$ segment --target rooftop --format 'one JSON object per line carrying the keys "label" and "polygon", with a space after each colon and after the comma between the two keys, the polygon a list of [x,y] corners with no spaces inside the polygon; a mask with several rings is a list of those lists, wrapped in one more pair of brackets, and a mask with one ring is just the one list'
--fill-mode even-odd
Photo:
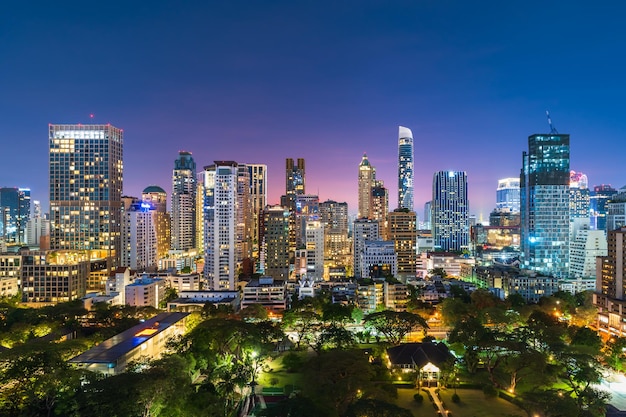
{"label": "rooftop", "polygon": [[114,363],[120,358],[139,346],[147,340],[157,335],[163,331],[186,317],[188,313],[173,312],[175,313],[161,313],[150,319],[123,332],[108,339],[89,350],[71,359],[69,363]]}

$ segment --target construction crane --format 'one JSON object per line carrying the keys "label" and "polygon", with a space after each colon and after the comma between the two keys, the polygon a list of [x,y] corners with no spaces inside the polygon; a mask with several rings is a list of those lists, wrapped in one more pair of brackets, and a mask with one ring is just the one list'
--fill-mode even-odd
{"label": "construction crane", "polygon": [[547,119],[550,129],[550,134],[558,134],[558,132],[554,126],[553,126],[549,111],[546,111]]}

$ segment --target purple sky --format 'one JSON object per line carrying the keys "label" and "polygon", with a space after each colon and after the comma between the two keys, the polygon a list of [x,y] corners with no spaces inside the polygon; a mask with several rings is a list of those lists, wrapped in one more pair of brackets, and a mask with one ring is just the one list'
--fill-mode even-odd
{"label": "purple sky", "polygon": [[436,170],[464,170],[468,172],[471,213],[487,217],[494,205],[497,179],[518,175],[529,134],[548,132],[545,111],[549,109],[558,132],[571,134],[571,168],[588,174],[590,185],[609,183],[619,188],[626,183],[618,155],[626,153],[624,104],[626,77],[626,29],[622,21],[626,6],[623,2],[463,1],[180,1],[111,1],[101,2],[65,1],[4,2],[0,7],[0,123],[0,186],[32,187],[32,196],[47,205],[47,123],[87,123],[92,112],[97,123],[109,122],[125,130],[125,194],[137,196],[146,185],[157,184],[170,193],[173,163],[179,150],[191,150],[199,167],[220,159],[269,165],[270,202],[275,203],[284,191],[284,158],[306,158],[307,192],[349,203],[351,212],[356,212],[357,168],[364,151],[390,191],[390,210],[397,206],[397,126],[411,127],[415,141],[415,199],[420,219],[424,202],[430,199],[432,176]]}

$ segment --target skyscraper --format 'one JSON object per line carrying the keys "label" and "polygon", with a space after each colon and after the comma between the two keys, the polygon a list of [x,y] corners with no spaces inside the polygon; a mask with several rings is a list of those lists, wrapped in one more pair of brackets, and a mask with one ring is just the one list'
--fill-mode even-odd
{"label": "skyscraper", "polygon": [[608,231],[607,236],[607,256],[597,258],[596,269],[596,294],[594,294],[594,303],[598,308],[598,326],[600,331],[610,336],[626,337],[626,328],[624,324],[626,320],[626,278],[624,265],[626,265],[626,226],[622,228]]}
{"label": "skyscraper", "polygon": [[371,189],[371,218],[378,221],[379,229],[379,235],[383,240],[387,240],[388,230],[388,217],[389,211],[388,194],[388,190],[382,185],[382,181],[375,181],[380,184]]}
{"label": "skyscraper", "polygon": [[205,268],[204,273],[210,289],[217,290],[234,290],[236,273],[236,254],[238,247],[236,239],[237,211],[238,165],[235,161],[215,161],[214,165],[205,167],[205,205],[204,221],[205,229]]}
{"label": "skyscraper", "polygon": [[124,206],[122,216],[122,245],[120,266],[129,267],[134,270],[144,271],[149,270],[156,270],[157,262],[157,236],[155,220],[155,208],[151,203],[143,201],[135,197],[122,197]]}
{"label": "skyscraper", "polygon": [[25,188],[5,187],[0,187],[0,236],[8,243],[26,243],[26,227],[30,214],[30,189]]}
{"label": "skyscraper", "polygon": [[196,165],[190,152],[180,151],[178,159],[176,159],[172,177],[172,193],[171,218],[172,226],[171,237],[173,249],[186,251],[196,247],[196,222]]}
{"label": "skyscraper", "polygon": [[[115,265],[119,264],[120,250],[121,215],[121,197],[123,185],[123,131],[109,124],[103,125],[51,125],[49,127],[49,167],[51,234],[50,246],[52,250],[91,250],[91,258],[106,258],[106,269],[109,273]],[[90,288],[103,286],[103,282],[87,282]],[[106,279],[108,274],[105,270],[99,279]]]}
{"label": "skyscraper", "polygon": [[389,240],[393,241],[396,254],[397,254],[397,274],[405,278],[415,278],[417,269],[417,222],[416,213],[412,212],[407,209],[397,209],[389,214]]}
{"label": "skyscraper", "polygon": [[403,126],[399,126],[398,149],[398,208],[405,208],[413,212],[414,202],[414,195],[413,186],[414,176],[413,178],[414,162],[413,137],[411,130]]}
{"label": "skyscraper", "polygon": [[267,178],[267,165],[263,164],[246,164],[249,170],[250,184],[250,192],[252,216],[252,234],[253,244],[252,251],[253,257],[258,258],[260,254],[260,227],[263,211],[267,203],[267,189],[268,185]]}
{"label": "skyscraper", "polygon": [[371,165],[367,157],[367,154],[364,154],[361,162],[359,165],[358,180],[358,218],[372,218],[371,209],[372,211],[372,188],[374,187],[375,177],[375,170]]}
{"label": "skyscraper", "polygon": [[329,200],[319,204],[320,219],[324,227],[324,254],[325,258],[332,261],[335,266],[349,266],[351,263],[349,259],[350,253],[350,242],[348,236],[348,206],[346,202],[341,203],[335,201]]}
{"label": "skyscraper", "polygon": [[261,230],[261,240],[263,249],[262,256],[262,262],[264,274],[273,278],[285,280],[289,278],[289,264],[290,260],[289,245],[289,233],[290,223],[289,219],[292,214],[286,208],[279,206],[268,206],[264,209]]}
{"label": "skyscraper", "polygon": [[435,248],[445,251],[460,251],[469,247],[469,208],[467,184],[467,176],[465,172],[457,171],[438,171],[433,177],[432,200],[432,215],[431,219]]}
{"label": "skyscraper", "polygon": [[288,207],[291,211],[295,211],[295,196],[305,194],[305,161],[302,157],[297,159],[297,165],[292,158],[286,158],[286,202],[282,202],[282,205]]}
{"label": "skyscraper", "polygon": [[529,150],[523,153],[523,165],[520,178],[522,267],[566,279],[569,267],[569,242],[570,208],[569,184],[570,180],[570,159],[569,134],[534,134],[528,138]]}

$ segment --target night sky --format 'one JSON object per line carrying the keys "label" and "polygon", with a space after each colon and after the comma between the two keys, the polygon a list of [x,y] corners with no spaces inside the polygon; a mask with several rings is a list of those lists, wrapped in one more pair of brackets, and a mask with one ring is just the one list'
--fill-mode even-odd
{"label": "night sky", "polygon": [[157,184],[170,193],[173,163],[179,150],[191,151],[199,168],[220,159],[269,165],[269,203],[277,203],[284,190],[284,159],[305,157],[307,193],[350,203],[350,212],[356,212],[358,164],[364,151],[390,191],[390,210],[397,206],[397,125],[411,127],[415,142],[415,207],[421,219],[424,202],[430,200],[433,173],[438,170],[463,170],[468,172],[471,213],[487,217],[494,205],[497,179],[518,175],[529,134],[549,132],[545,111],[549,109],[558,132],[571,134],[571,168],[588,174],[590,185],[608,183],[621,188],[626,182],[621,156],[626,152],[626,52],[625,2],[619,1],[330,1],[81,1],[4,1],[0,3],[0,186],[31,187],[33,197],[48,205],[48,123],[89,123],[92,112],[96,123],[111,123],[125,130],[125,194],[138,196],[147,185]]}

